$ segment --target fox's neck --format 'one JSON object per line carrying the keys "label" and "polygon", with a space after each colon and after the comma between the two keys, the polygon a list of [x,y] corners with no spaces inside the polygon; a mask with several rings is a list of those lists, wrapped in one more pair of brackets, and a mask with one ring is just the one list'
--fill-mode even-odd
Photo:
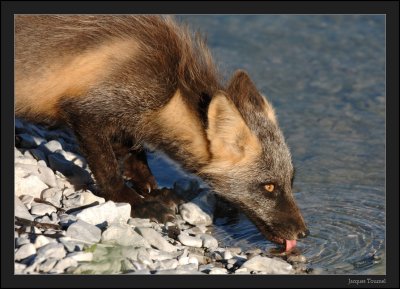
{"label": "fox's neck", "polygon": [[198,172],[210,160],[209,143],[206,134],[206,130],[204,122],[200,117],[201,113],[198,107],[192,107],[184,100],[181,92],[177,90],[170,100],[162,109],[157,112],[157,116],[154,120],[156,129],[155,135],[152,139],[156,148],[162,150],[173,159],[177,161],[186,169],[192,172]]}

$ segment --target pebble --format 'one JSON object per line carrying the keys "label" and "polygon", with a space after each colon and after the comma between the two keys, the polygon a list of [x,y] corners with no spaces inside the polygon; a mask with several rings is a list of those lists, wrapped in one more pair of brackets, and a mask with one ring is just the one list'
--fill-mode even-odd
{"label": "pebble", "polygon": [[61,150],[63,149],[61,144],[59,141],[55,140],[48,141],[50,142],[45,143],[39,147],[45,154],[54,153],[59,150]]}
{"label": "pebble", "polygon": [[23,245],[28,244],[30,243],[30,239],[28,238],[27,234],[24,234],[24,235],[15,239],[15,246],[18,247],[22,246]]}
{"label": "pebble", "polygon": [[50,188],[43,191],[41,197],[42,199],[51,203],[55,206],[60,207],[61,205],[62,195],[62,191],[58,188]]}
{"label": "pebble", "polygon": [[282,260],[278,259],[259,256],[256,256],[251,259],[245,262],[241,267],[242,268],[246,268],[251,271],[260,271],[264,272],[268,274],[288,274],[292,272],[292,266],[286,262]]}
{"label": "pebble", "polygon": [[14,266],[15,274],[21,274],[23,270],[27,267],[25,264],[19,263],[14,263]]}
{"label": "pebble", "polygon": [[176,269],[179,264],[179,262],[175,259],[166,259],[168,260],[157,261],[154,265],[155,269],[158,270],[163,270]]}
{"label": "pebble", "polygon": [[83,250],[84,245],[82,242],[74,240],[69,237],[62,237],[58,239],[64,246],[68,252],[72,252],[79,251]]}
{"label": "pebble", "polygon": [[199,238],[190,236],[184,233],[182,233],[178,236],[178,240],[184,245],[194,247],[202,247],[203,241]]}
{"label": "pebble", "polygon": [[41,203],[37,203],[33,202],[32,205],[31,210],[31,214],[41,216],[45,215],[49,215],[58,210],[53,206]]}
{"label": "pebble", "polygon": [[194,203],[184,203],[186,204],[182,204],[179,208],[180,213],[183,219],[187,222],[192,225],[205,225],[207,226],[212,224],[212,217],[208,214],[206,213]]}
{"label": "pebble", "polygon": [[118,244],[124,246],[134,246],[139,247],[150,248],[150,244],[140,235],[134,231],[129,225],[115,224],[111,224],[102,234],[101,241],[105,243],[109,243]]}
{"label": "pebble", "polygon": [[307,261],[305,256],[303,255],[292,255],[287,258],[287,262],[292,263],[290,264],[297,263],[306,263],[306,261]]}
{"label": "pebble", "polygon": [[99,197],[95,195],[91,192],[87,190],[87,191],[80,192],[80,193],[82,200],[82,205],[87,205],[91,204],[95,202],[97,202],[100,204],[101,204],[105,203],[105,199],[101,197]]}
{"label": "pebble", "polygon": [[228,273],[226,269],[224,268],[212,268],[209,272],[208,274],[212,275],[217,274],[226,274]]}
{"label": "pebble", "polygon": [[80,220],[78,220],[78,221],[69,226],[67,230],[67,236],[79,241],[91,243],[96,243],[100,241],[101,237],[101,230],[97,227],[84,221]]}
{"label": "pebble", "polygon": [[69,257],[77,261],[78,262],[89,262],[93,260],[93,253],[89,252],[73,252],[68,254],[67,257]]}
{"label": "pebble", "polygon": [[45,273],[49,272],[53,269],[56,264],[58,260],[50,257],[42,263],[40,264],[38,268],[40,272],[44,272]]}
{"label": "pebble", "polygon": [[33,216],[30,214],[27,208],[21,200],[16,196],[15,195],[15,200],[14,204],[15,204],[14,208],[15,216],[21,218],[26,219],[32,221],[34,220]]}
{"label": "pebble", "polygon": [[54,267],[50,272],[59,274],[64,272],[67,269],[71,267],[77,267],[78,263],[75,259],[68,257],[58,261],[57,263]]}
{"label": "pebble", "polygon": [[35,148],[43,143],[47,142],[46,141],[44,138],[30,135],[26,133],[21,133],[23,134],[18,134],[16,137],[16,143],[22,148],[30,149],[31,148]]}
{"label": "pebble", "polygon": [[37,253],[39,257],[42,257],[46,259],[49,258],[54,258],[58,260],[64,258],[66,254],[66,252],[63,245],[59,243],[50,243],[48,244],[43,246],[37,250]]}
{"label": "pebble", "polygon": [[128,223],[130,225],[134,227],[148,227],[148,228],[152,227],[152,224],[150,223],[150,219],[133,218],[129,218]]}
{"label": "pebble", "polygon": [[48,187],[38,176],[34,175],[29,175],[26,177],[21,178],[16,176],[15,177],[15,195],[17,196],[26,195],[30,195],[36,198],[40,198],[42,190],[49,188]]}
{"label": "pebble", "polygon": [[147,240],[150,245],[154,247],[163,251],[170,252],[174,252],[178,249],[172,245],[165,240],[160,234],[153,229],[151,228],[146,228],[138,227],[134,229]]}
{"label": "pebble", "polygon": [[69,214],[63,214],[59,215],[59,217],[60,220],[59,223],[62,227],[67,227],[69,226],[73,223],[77,221],[77,217],[73,215]]}
{"label": "pebble", "polygon": [[23,157],[19,157],[15,158],[15,164],[20,164],[35,165],[36,167],[37,163],[37,160],[30,158],[29,158],[22,156]]}
{"label": "pebble", "polygon": [[34,245],[30,243],[22,245],[16,252],[15,255],[15,260],[21,260],[27,258],[36,254],[36,249]]}
{"label": "pebble", "polygon": [[34,244],[35,248],[37,249],[41,247],[50,243],[50,240],[46,237],[42,235],[40,235],[36,237]]}
{"label": "pebble", "polygon": [[232,258],[233,258],[233,255],[232,254],[229,250],[225,250],[223,253],[222,257],[224,258],[222,259],[228,260]]}
{"label": "pebble", "polygon": [[31,205],[34,199],[32,196],[28,195],[24,195],[20,197],[21,202],[25,205],[25,207],[29,210],[31,209]]}
{"label": "pebble", "polygon": [[74,215],[78,218],[90,224],[96,225],[104,229],[107,225],[117,222],[122,223],[127,223],[127,221],[130,217],[130,204],[121,203],[124,205],[119,204],[118,207],[113,201],[108,201],[103,204],[84,209],[80,211],[72,213]]}

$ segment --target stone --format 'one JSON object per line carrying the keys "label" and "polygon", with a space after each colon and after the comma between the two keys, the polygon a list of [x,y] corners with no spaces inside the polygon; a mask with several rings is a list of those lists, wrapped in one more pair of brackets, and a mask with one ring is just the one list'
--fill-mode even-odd
{"label": "stone", "polygon": [[287,274],[292,273],[293,269],[291,265],[284,261],[279,259],[265,257],[259,256],[255,256],[249,260],[244,263],[241,267],[242,268],[246,268],[250,271],[261,271],[267,274]]}
{"label": "stone", "polygon": [[154,265],[156,269],[156,270],[160,270],[175,269],[179,264],[177,260],[175,259],[166,259],[168,260],[157,261]]}
{"label": "stone", "polygon": [[41,216],[45,215],[49,215],[58,210],[53,206],[42,203],[36,203],[34,202],[32,203],[31,214]]}
{"label": "stone", "polygon": [[[109,224],[116,223],[126,223],[130,216],[130,209],[128,216],[127,211],[128,206],[124,205],[125,206],[117,206],[113,201],[108,201],[103,204],[84,209],[80,211],[72,213],[74,215],[79,219],[91,224],[104,228]],[[124,202],[120,204],[125,204]]]}
{"label": "stone", "polygon": [[57,153],[63,156],[65,160],[66,160],[82,168],[85,168],[87,165],[86,159],[81,156],[72,152],[62,150],[58,150]]}
{"label": "stone", "polygon": [[24,156],[22,152],[17,148],[15,146],[14,151],[14,156],[15,158],[22,157]]}
{"label": "stone", "polygon": [[117,218],[113,221],[115,222],[122,223],[126,224],[131,214],[131,205],[128,203],[116,203],[117,214]]}
{"label": "stone", "polygon": [[80,194],[78,193],[76,193],[66,198],[64,198],[63,202],[63,206],[66,208],[74,208],[83,206],[83,202],[84,200]]}
{"label": "stone", "polygon": [[246,268],[240,268],[236,270],[235,273],[236,274],[248,274],[250,273],[248,269]]}
{"label": "stone", "polygon": [[129,218],[128,223],[130,225],[134,227],[148,227],[148,228],[152,227],[152,224],[150,223],[150,219],[134,218]]}
{"label": "stone", "polygon": [[38,176],[32,175],[27,175],[29,176],[23,178],[15,177],[15,195],[17,196],[26,195],[30,195],[36,198],[40,198],[41,193],[43,190],[48,188],[48,186],[44,183],[41,180]]}
{"label": "stone", "polygon": [[14,263],[14,268],[15,274],[22,274],[22,272],[27,266],[25,264],[19,263]]}
{"label": "stone", "polygon": [[43,153],[44,152],[38,149],[31,149],[30,152],[34,158],[38,161],[40,161],[41,160],[46,162],[47,160],[46,155]]}
{"label": "stone", "polygon": [[67,230],[67,236],[72,238],[73,239],[78,241],[92,243],[96,243],[100,241],[101,237],[101,230],[97,227],[96,226],[81,220],[78,220],[78,221],[69,226]]}
{"label": "stone", "polygon": [[53,259],[59,260],[65,257],[66,253],[66,252],[63,245],[59,243],[54,243],[52,242],[39,248],[37,251],[38,256],[46,259],[51,258],[55,258]]}
{"label": "stone", "polygon": [[132,229],[129,225],[116,224],[112,224],[102,233],[101,242],[106,243],[118,244],[124,246],[132,246],[150,248],[149,244],[144,238],[134,231]]}
{"label": "stone", "polygon": [[36,254],[36,250],[35,246],[32,243],[28,243],[21,246],[15,253],[15,260],[17,261],[25,259],[32,256]]}
{"label": "stone", "polygon": [[[80,193],[83,201],[82,203],[83,205],[87,205],[91,204],[95,202],[97,202],[100,204],[101,204],[105,203],[105,199],[97,196],[95,195],[91,192],[87,190]],[[129,213],[130,215],[130,212]]]}
{"label": "stone", "polygon": [[226,269],[224,268],[212,268],[209,272],[208,274],[212,275],[217,274],[226,274],[228,273]]}
{"label": "stone", "polygon": [[58,260],[53,258],[50,258],[44,261],[44,262],[40,264],[38,268],[39,272],[43,272],[45,273],[49,272],[53,269],[56,264]]}
{"label": "stone", "polygon": [[33,165],[37,165],[37,160],[30,158],[28,158],[24,156],[20,157],[16,157],[15,160],[15,164],[22,164]]}
{"label": "stone", "polygon": [[75,259],[68,257],[58,261],[56,265],[50,272],[53,273],[64,273],[65,270],[71,267],[77,267],[78,263]]}
{"label": "stone", "polygon": [[228,250],[225,250],[223,253],[223,258],[224,260],[228,260],[232,258],[233,258],[233,257],[232,253]]}
{"label": "stone", "polygon": [[35,248],[37,249],[41,247],[50,243],[49,239],[46,237],[42,235],[40,235],[36,237],[34,244]]}
{"label": "stone", "polygon": [[62,146],[59,141],[55,140],[48,141],[50,142],[45,143],[39,147],[43,152],[48,154],[50,153],[54,153],[58,151],[63,149]]}
{"label": "stone", "polygon": [[287,258],[287,261],[292,264],[297,263],[306,263],[306,261],[307,261],[305,256],[303,255],[292,255]]}
{"label": "stone", "polygon": [[31,209],[31,205],[34,199],[35,198],[29,195],[23,195],[19,197],[21,201],[25,206],[29,211]]}
{"label": "stone", "polygon": [[44,143],[47,141],[43,138],[39,137],[30,135],[26,133],[21,133],[23,134],[19,134],[15,137],[16,139],[16,145],[22,148],[30,149],[31,148],[35,148],[43,143]]}
{"label": "stone", "polygon": [[205,225],[207,226],[212,224],[212,216],[203,211],[200,207],[195,204],[191,202],[190,203],[186,203],[181,205],[179,208],[180,214],[185,221],[192,225]]}
{"label": "stone", "polygon": [[46,189],[42,192],[41,197],[44,200],[53,204],[54,206],[59,207],[60,207],[62,198],[62,191],[58,188],[48,188],[50,189]]}
{"label": "stone", "polygon": [[15,246],[18,247],[19,247],[23,245],[28,244],[30,243],[30,239],[28,238],[27,234],[26,234],[22,235],[22,236],[15,239]]}
{"label": "stone", "polygon": [[59,224],[63,227],[67,227],[71,225],[73,223],[77,221],[77,217],[73,215],[69,214],[62,214],[58,217],[60,218]]}
{"label": "stone", "polygon": [[68,254],[67,257],[71,258],[78,262],[89,262],[93,260],[93,253],[89,252],[73,252]]}
{"label": "stone", "polygon": [[134,229],[147,240],[150,245],[154,247],[163,251],[170,252],[174,252],[178,249],[172,245],[165,240],[160,234],[153,229],[151,228],[146,228],[138,227]]}
{"label": "stone", "polygon": [[15,203],[14,210],[15,216],[21,218],[26,219],[32,221],[34,220],[33,216],[31,215],[26,207],[21,200],[17,197],[15,197]]}
{"label": "stone", "polygon": [[212,249],[214,249],[218,247],[218,243],[217,239],[212,236],[208,234],[200,234],[196,236],[202,240],[202,247]]}
{"label": "stone", "polygon": [[184,245],[194,247],[202,247],[203,241],[199,238],[190,236],[184,233],[182,233],[178,236],[178,240]]}
{"label": "stone", "polygon": [[150,259],[158,261],[161,261],[170,259],[174,259],[181,255],[183,253],[181,252],[166,252],[151,248],[147,249],[148,254],[149,252]]}
{"label": "stone", "polygon": [[56,177],[52,169],[46,167],[40,166],[38,166],[37,169],[39,178],[47,185],[50,187],[57,187],[57,184]]}
{"label": "stone", "polygon": [[57,240],[61,241],[59,242],[64,245],[65,249],[69,252],[82,251],[84,246],[84,243],[73,239],[69,237],[62,237]]}

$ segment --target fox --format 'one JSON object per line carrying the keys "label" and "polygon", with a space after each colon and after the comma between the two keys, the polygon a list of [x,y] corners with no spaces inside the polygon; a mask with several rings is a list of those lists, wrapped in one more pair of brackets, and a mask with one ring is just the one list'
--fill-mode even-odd
{"label": "fox", "polygon": [[[149,208],[161,221],[169,212],[157,200],[157,183],[147,163],[146,148],[163,152],[187,171],[200,177],[220,196],[245,214],[268,240],[283,245],[289,250],[296,246],[296,240],[307,236],[309,231],[293,196],[294,169],[291,154],[279,125],[273,106],[258,90],[245,70],[236,70],[228,81],[224,82],[201,32],[192,32],[190,28],[167,15],[15,15],[15,115],[33,122],[56,122],[67,126],[74,132],[80,148],[90,167],[97,185],[105,199],[132,204],[132,217],[143,208]],[[127,185],[125,179],[132,179],[132,186]],[[166,192],[161,190],[161,199],[166,197]]]}

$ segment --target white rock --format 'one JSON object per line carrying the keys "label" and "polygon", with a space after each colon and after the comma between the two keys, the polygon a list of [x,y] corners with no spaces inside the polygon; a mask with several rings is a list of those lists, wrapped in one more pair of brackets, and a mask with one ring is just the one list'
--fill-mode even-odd
{"label": "white rock", "polygon": [[135,218],[131,218],[128,220],[128,224],[134,227],[152,227],[152,225],[150,221],[150,219]]}
{"label": "white rock", "polygon": [[131,213],[131,205],[128,203],[116,203],[117,215],[116,221],[115,219],[114,222],[126,224],[130,217]]}
{"label": "white rock", "polygon": [[84,243],[80,241],[75,240],[69,237],[62,237],[58,239],[64,246],[68,252],[82,251],[84,246]]}
{"label": "white rock", "polygon": [[53,269],[57,262],[57,259],[51,258],[49,258],[39,265],[38,270],[39,268],[39,272],[43,272],[46,273]]}
{"label": "white rock", "polygon": [[118,223],[122,223],[126,224],[128,219],[130,218],[130,204],[124,203],[120,203],[116,204],[112,201],[108,201],[108,202],[79,211],[72,213],[78,218],[88,223],[102,227],[108,226],[106,224]]}
{"label": "white rock", "polygon": [[96,243],[100,241],[101,237],[101,230],[97,227],[84,221],[80,220],[79,220],[75,223],[74,223],[68,227],[67,232],[67,236],[80,241],[92,243]]}
{"label": "white rock", "polygon": [[145,228],[137,227],[135,230],[141,235],[148,241],[150,245],[158,249],[168,252],[174,252],[178,249],[172,245],[165,240],[160,234],[153,229],[151,228]]}
{"label": "white rock", "polygon": [[39,160],[38,163],[38,165],[43,167],[47,167],[47,163],[43,160]]}
{"label": "white rock", "polygon": [[213,249],[218,247],[218,243],[217,239],[212,236],[208,234],[200,234],[196,236],[199,237],[202,241],[203,242],[202,245],[204,248],[208,248]]}
{"label": "white rock", "polygon": [[25,206],[28,210],[30,210],[32,202],[33,202],[34,199],[35,198],[29,195],[24,195],[20,196],[20,198],[21,201]]}
{"label": "white rock", "polygon": [[14,156],[15,158],[22,157],[23,157],[23,153],[18,149],[15,147],[14,152]]}
{"label": "white rock", "polygon": [[52,140],[44,144],[39,148],[46,153],[50,153],[49,152],[53,153],[59,150],[61,150],[63,149],[61,143],[56,140]]}
{"label": "white rock", "polygon": [[175,259],[169,259],[167,260],[157,261],[154,265],[157,270],[176,269],[179,264],[177,260]]}
{"label": "white rock", "polygon": [[60,207],[61,203],[62,195],[62,191],[58,188],[51,188],[44,190],[41,195],[41,197],[42,199],[51,203],[55,206]]}
{"label": "white rock", "polygon": [[227,270],[224,268],[219,268],[215,267],[213,268],[209,271],[210,276],[211,275],[218,274],[227,274]]}
{"label": "white rock", "polygon": [[48,244],[43,246],[37,250],[37,253],[39,257],[42,257],[46,259],[51,258],[57,259],[58,260],[64,258],[66,254],[66,252],[63,245],[59,243],[56,243],[52,242]]}
{"label": "white rock", "polygon": [[33,216],[31,215],[26,207],[18,197],[15,197],[15,206],[14,208],[15,216],[21,218],[26,219],[32,221],[34,220]]}
{"label": "white rock", "polygon": [[50,205],[45,204],[41,203],[36,203],[34,202],[32,203],[31,214],[41,216],[45,215],[49,215],[57,210],[56,208]]}
{"label": "white rock", "polygon": [[[97,201],[100,205],[101,204],[105,203],[105,199],[97,196],[92,193],[93,192],[88,191],[84,191],[80,193],[83,200],[83,205],[87,205]],[[130,212],[129,213],[130,215]]]}
{"label": "white rock", "polygon": [[59,261],[58,262],[54,268],[49,272],[53,273],[62,273],[67,269],[71,267],[77,267],[78,263],[75,259],[67,257]]}
{"label": "white rock", "polygon": [[203,211],[200,207],[195,204],[191,202],[183,204],[182,204],[179,209],[180,210],[180,214],[185,221],[192,225],[205,225],[207,226],[212,224],[212,216]]}
{"label": "white rock", "polygon": [[266,273],[267,274],[288,274],[293,272],[293,269],[291,265],[282,260],[259,256],[255,256],[249,260],[244,263],[241,267],[242,268],[246,268],[250,271],[261,271]]}
{"label": "white rock", "polygon": [[35,248],[37,249],[41,247],[50,243],[49,239],[46,237],[42,235],[40,235],[36,237],[34,244]]}
{"label": "white rock", "polygon": [[161,261],[170,259],[174,259],[182,254],[180,253],[182,252],[166,252],[151,248],[147,249],[148,254],[149,252],[150,259],[157,261]]}
{"label": "white rock", "polygon": [[49,168],[41,166],[38,166],[37,168],[39,176],[39,177],[44,183],[50,187],[57,187],[57,183],[55,175],[53,171]]}
{"label": "white rock", "polygon": [[132,229],[129,225],[116,224],[112,224],[104,231],[101,238],[102,242],[106,243],[110,243],[117,244],[124,246],[132,246],[150,248],[149,244],[144,238],[134,231]]}
{"label": "white rock", "polygon": [[30,175],[24,178],[15,177],[15,195],[17,196],[26,195],[30,195],[36,198],[40,198],[41,192],[49,187],[46,184],[42,182],[38,176],[32,175]]}
{"label": "white rock", "polygon": [[69,161],[82,168],[84,168],[87,166],[87,162],[86,161],[83,157],[77,154],[70,152],[62,150],[56,152],[60,154],[68,161]]}
{"label": "white rock", "polygon": [[19,142],[19,146],[20,146],[23,148],[34,148],[40,145],[41,144],[46,142],[46,140],[45,139],[40,137],[34,136],[24,133],[16,136],[16,140],[17,138]]}
{"label": "white rock", "polygon": [[30,239],[27,236],[27,234],[22,234],[24,235],[20,235],[22,236],[15,239],[15,246],[18,247],[19,247],[23,245],[28,244],[30,243]]}
{"label": "white rock", "polygon": [[34,245],[32,243],[28,243],[28,244],[23,245],[16,251],[15,256],[15,260],[17,260],[18,261],[26,258],[36,254],[36,250]]}
{"label": "white rock", "polygon": [[67,257],[69,257],[77,261],[78,262],[89,262],[93,260],[93,253],[89,252],[74,252],[67,255]]}
{"label": "white rock", "polygon": [[184,233],[180,233],[182,234],[178,235],[178,240],[184,245],[194,247],[202,247],[203,242],[202,241],[200,238],[190,236]]}
{"label": "white rock", "polygon": [[250,273],[248,269],[246,268],[239,268],[241,269],[237,269],[235,272],[235,274],[248,274]]}
{"label": "white rock", "polygon": [[199,262],[197,258],[192,256],[189,256],[188,263],[189,264],[195,264],[197,267],[199,264]]}
{"label": "white rock", "polygon": [[24,156],[20,157],[16,157],[15,160],[15,164],[24,164],[33,165],[37,165],[37,160],[30,158],[28,158]]}
{"label": "white rock", "polygon": [[233,254],[228,250],[225,250],[223,253],[223,259],[228,260],[233,258]]}
{"label": "white rock", "polygon": [[178,260],[179,264],[180,265],[184,265],[189,264],[189,258],[190,257],[186,256],[184,257],[183,257]]}
{"label": "white rock", "polygon": [[14,266],[15,274],[21,274],[23,270],[27,267],[25,264],[19,263],[14,263]]}

